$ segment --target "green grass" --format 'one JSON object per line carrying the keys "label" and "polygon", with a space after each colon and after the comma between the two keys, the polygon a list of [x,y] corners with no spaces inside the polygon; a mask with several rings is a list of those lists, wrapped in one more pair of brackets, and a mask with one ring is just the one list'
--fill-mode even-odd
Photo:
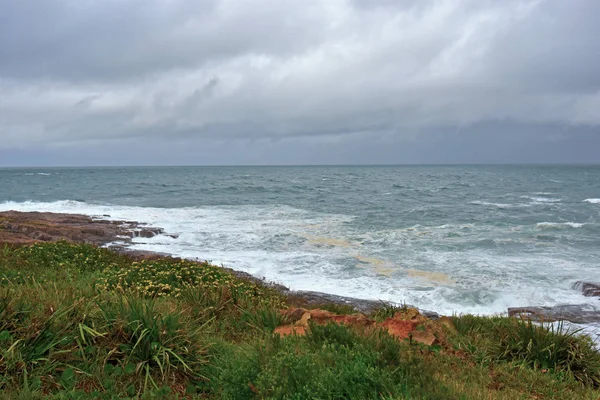
{"label": "green grass", "polygon": [[600,387],[600,353],[594,349],[592,341],[587,337],[580,336],[578,330],[567,330],[561,322],[556,325],[550,324],[535,324],[528,320],[467,316],[454,317],[454,324],[461,335],[457,342],[459,346],[472,353],[483,362],[491,363],[506,362],[571,378],[576,380],[587,386]]}
{"label": "green grass", "polygon": [[[0,247],[0,399],[115,399],[119,398],[262,399],[523,399],[535,398],[598,399],[600,357],[588,339],[558,327],[540,326],[509,318],[453,317],[457,333],[448,332],[441,345],[430,347],[401,342],[379,329],[310,324],[307,335],[283,337],[273,334],[276,327],[286,323],[280,312],[288,300],[274,290],[235,276],[217,266],[168,258],[139,261],[96,247],[61,242],[17,248]],[[380,322],[407,307],[384,307],[372,316]],[[335,313],[352,313],[352,308],[327,304],[319,306]]]}

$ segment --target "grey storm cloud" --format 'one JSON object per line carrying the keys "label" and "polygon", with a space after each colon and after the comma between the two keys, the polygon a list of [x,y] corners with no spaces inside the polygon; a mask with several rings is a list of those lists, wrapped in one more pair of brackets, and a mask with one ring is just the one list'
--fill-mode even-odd
{"label": "grey storm cloud", "polygon": [[336,143],[358,149],[357,136],[365,143],[404,140],[415,144],[421,136],[454,138],[476,129],[489,137],[501,135],[497,126],[511,126],[514,133],[526,128],[544,142],[579,134],[596,135],[600,123],[600,24],[595,20],[600,13],[600,2],[593,0],[409,0],[104,0],[0,0],[0,150],[55,148],[144,139],[157,144],[176,141],[209,143],[233,149],[245,141],[285,140]]}

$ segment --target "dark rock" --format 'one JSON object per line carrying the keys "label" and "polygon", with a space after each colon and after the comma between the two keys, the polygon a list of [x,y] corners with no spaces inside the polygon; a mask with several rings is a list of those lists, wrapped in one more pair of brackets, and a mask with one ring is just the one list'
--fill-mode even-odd
{"label": "dark rock", "polygon": [[589,297],[600,297],[600,283],[596,283],[583,281],[577,281],[572,285],[572,289],[582,292],[584,296]]}
{"label": "dark rock", "polygon": [[581,304],[579,305],[561,305],[550,307],[522,307],[508,308],[508,312],[509,316],[521,317],[529,319],[533,321],[544,322],[567,321],[575,323],[585,323],[600,322],[600,310],[588,304]]}
{"label": "dark rock", "polygon": [[94,235],[96,236],[103,237],[107,235],[107,233],[104,229],[100,228],[96,228],[90,227],[91,228],[87,228],[81,229],[81,233],[84,234]]}
{"label": "dark rock", "polygon": [[151,238],[155,236],[163,233],[165,231],[161,228],[149,228],[143,227],[145,228],[139,228],[131,231],[132,237],[136,237]]}
{"label": "dark rock", "polygon": [[38,231],[31,233],[31,237],[38,240],[43,241],[52,241],[53,239],[54,238],[50,235],[46,233]]}

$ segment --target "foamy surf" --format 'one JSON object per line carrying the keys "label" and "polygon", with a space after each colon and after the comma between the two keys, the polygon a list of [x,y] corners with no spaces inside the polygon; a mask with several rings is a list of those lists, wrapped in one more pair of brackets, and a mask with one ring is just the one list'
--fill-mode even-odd
{"label": "foamy surf", "polygon": [[534,203],[558,203],[562,201],[562,199],[558,198],[543,197],[537,196],[521,196],[521,198],[530,200]]}
{"label": "foamy surf", "polygon": [[548,229],[557,229],[566,227],[571,228],[580,228],[584,226],[585,225],[584,223],[566,222],[541,222],[536,224],[537,228]]}

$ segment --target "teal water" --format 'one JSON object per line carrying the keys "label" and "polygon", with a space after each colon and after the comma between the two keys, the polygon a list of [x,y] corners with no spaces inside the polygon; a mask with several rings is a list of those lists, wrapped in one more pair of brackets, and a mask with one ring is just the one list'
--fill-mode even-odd
{"label": "teal water", "polygon": [[180,237],[159,236],[151,239],[137,239],[134,248],[166,252],[180,256],[207,259],[274,280],[296,289],[318,290],[349,296],[405,302],[442,313],[461,312],[496,313],[512,306],[590,303],[595,300],[584,297],[569,287],[577,280],[600,280],[600,166],[400,166],[312,167],[201,167],[0,169],[0,210],[14,209],[81,213],[118,219],[136,220],[159,226]]}

